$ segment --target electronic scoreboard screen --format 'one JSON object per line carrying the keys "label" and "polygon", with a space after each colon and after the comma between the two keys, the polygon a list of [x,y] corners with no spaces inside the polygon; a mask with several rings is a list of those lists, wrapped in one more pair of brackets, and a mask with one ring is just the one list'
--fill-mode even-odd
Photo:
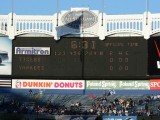
{"label": "electronic scoreboard screen", "polygon": [[104,79],[109,76],[146,76],[147,72],[147,41],[141,37],[109,37],[104,40],[101,40],[97,37],[87,37],[82,38],[76,37],[64,37],[57,41],[50,37],[17,37],[13,42],[13,63],[12,74],[16,76],[31,76],[39,77],[43,76],[44,77],[60,78],[73,79],[71,78],[78,79],[91,79],[102,78]]}

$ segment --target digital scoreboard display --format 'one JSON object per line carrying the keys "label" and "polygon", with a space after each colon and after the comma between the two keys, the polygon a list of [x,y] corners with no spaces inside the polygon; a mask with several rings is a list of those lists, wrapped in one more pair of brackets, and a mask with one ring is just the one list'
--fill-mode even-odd
{"label": "digital scoreboard display", "polygon": [[60,79],[60,78],[73,79],[94,79],[99,78],[104,79],[108,77],[117,76],[117,77],[126,76],[146,76],[147,72],[147,41],[140,37],[109,37],[102,41],[97,37],[80,38],[78,37],[64,37],[57,41],[50,37],[17,37],[13,42],[13,61],[12,74],[15,76],[23,76],[48,77]]}

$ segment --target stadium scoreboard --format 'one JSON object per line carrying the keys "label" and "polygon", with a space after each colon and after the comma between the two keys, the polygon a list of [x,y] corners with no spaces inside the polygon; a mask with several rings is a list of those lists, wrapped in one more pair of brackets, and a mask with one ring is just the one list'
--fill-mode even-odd
{"label": "stadium scoreboard", "polygon": [[65,78],[83,79],[104,78],[104,79],[110,76],[119,76],[117,77],[126,76],[146,76],[147,72],[147,41],[140,37],[108,37],[103,41],[96,37],[82,37],[84,38],[76,37],[64,37],[57,41],[50,37],[17,37],[13,42],[13,63],[12,74],[16,76],[29,76],[31,77],[36,76],[40,77]]}

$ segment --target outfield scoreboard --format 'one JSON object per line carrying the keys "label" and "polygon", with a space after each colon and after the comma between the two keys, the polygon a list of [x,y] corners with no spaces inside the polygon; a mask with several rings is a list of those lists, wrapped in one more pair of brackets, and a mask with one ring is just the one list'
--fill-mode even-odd
{"label": "outfield scoreboard", "polygon": [[85,38],[73,37],[64,37],[57,41],[50,37],[17,37],[13,42],[13,63],[12,74],[16,76],[31,76],[59,78],[89,79],[98,78],[105,78],[109,76],[146,76],[147,72],[147,41],[142,38],[138,37],[115,37],[107,38],[102,41],[98,39],[100,38],[94,37]]}

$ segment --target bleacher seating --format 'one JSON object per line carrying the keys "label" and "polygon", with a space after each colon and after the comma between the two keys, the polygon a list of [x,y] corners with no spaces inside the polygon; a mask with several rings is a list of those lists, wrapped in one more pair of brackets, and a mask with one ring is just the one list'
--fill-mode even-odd
{"label": "bleacher seating", "polygon": [[[121,102],[122,101],[126,101],[128,105],[130,99],[134,101],[135,102],[135,106],[132,107],[128,107],[127,112],[128,110],[128,114],[133,114],[134,111],[136,111],[136,113],[145,111],[145,106],[147,103],[150,112],[152,112],[152,114],[160,115],[160,110],[158,110],[158,107],[160,107],[160,98],[156,98],[158,97],[155,95],[148,95],[150,94],[142,95],[128,95],[116,94],[108,96],[98,94],[98,95],[95,94],[93,98],[90,98],[90,95],[76,95],[54,94],[40,94],[36,93],[30,94],[31,93],[26,94],[18,95],[20,94],[6,93],[0,93],[0,105],[2,105],[5,103],[7,103],[3,107],[9,107],[8,105],[12,102],[17,105],[17,103],[21,105],[23,104],[28,108],[30,107],[34,107],[34,110],[37,106],[41,106],[41,110],[43,108],[46,114],[47,110],[43,107],[46,107],[49,102],[53,105],[51,106],[58,106],[59,108],[60,109],[48,108],[50,109],[54,109],[55,113],[59,112],[55,110],[64,110],[66,107],[68,111],[69,110],[71,109],[71,106],[75,106],[76,110],[77,110],[78,107],[79,112],[84,113],[86,114],[86,111],[90,112],[91,108],[92,109],[94,110],[96,105],[93,104],[97,104],[101,105],[101,108],[105,108],[105,106],[107,106],[111,105],[111,103],[115,104],[117,111],[121,110],[121,104],[117,104],[113,103],[115,102],[115,99],[117,99]],[[76,103],[78,102],[81,104],[77,107]],[[102,102],[104,98],[106,98],[106,102]],[[1,109],[0,108],[0,112],[4,111]],[[96,112],[93,114],[97,114],[97,111],[93,111]],[[14,107],[12,107],[17,109],[14,104]],[[150,99],[147,101],[148,97]],[[18,111],[19,110],[15,111],[18,112]],[[89,113],[87,113],[87,114],[91,114]],[[145,113],[144,113],[145,115],[147,114]]]}

